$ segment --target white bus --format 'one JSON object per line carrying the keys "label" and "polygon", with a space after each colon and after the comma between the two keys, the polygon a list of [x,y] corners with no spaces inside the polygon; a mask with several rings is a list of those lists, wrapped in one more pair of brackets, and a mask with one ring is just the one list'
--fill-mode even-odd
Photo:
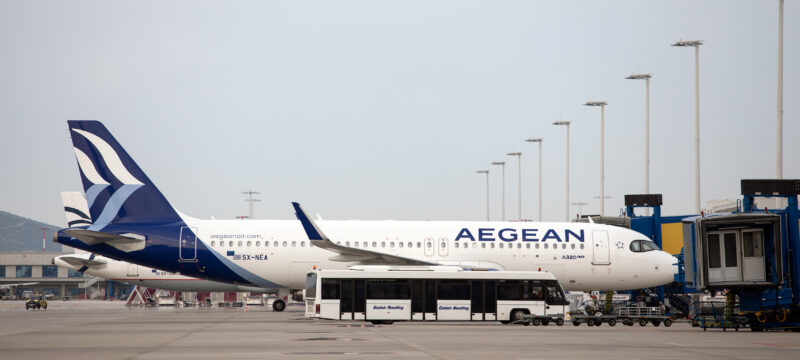
{"label": "white bus", "polygon": [[569,304],[559,283],[551,273],[539,271],[466,271],[457,267],[429,266],[405,267],[373,266],[356,266],[346,270],[313,270],[307,274],[305,294],[306,306],[306,316],[338,320],[362,320],[383,324],[406,320],[434,321],[447,320],[476,321],[499,321],[506,323],[523,318],[527,314],[541,318],[544,325],[551,319],[559,319],[557,323],[562,324]]}

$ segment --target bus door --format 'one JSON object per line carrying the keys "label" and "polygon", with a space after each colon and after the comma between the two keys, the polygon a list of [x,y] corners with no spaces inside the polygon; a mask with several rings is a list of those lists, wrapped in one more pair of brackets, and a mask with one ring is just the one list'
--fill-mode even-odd
{"label": "bus door", "polygon": [[437,287],[436,280],[425,280],[424,303],[424,320],[437,320]]}
{"label": "bus door", "polygon": [[342,279],[341,282],[340,314],[340,320],[352,320],[353,316],[355,300],[354,281],[353,279]]}
{"label": "bus door", "polygon": [[484,320],[484,299],[483,280],[472,280],[471,283],[471,320]]}
{"label": "bus door", "polygon": [[425,293],[424,280],[419,279],[411,280],[411,320],[424,320],[424,313]]}
{"label": "bus door", "polygon": [[366,318],[366,280],[362,279],[356,279],[354,282],[354,307],[353,320],[362,320]]}
{"label": "bus door", "polygon": [[496,280],[485,280],[484,283],[484,320],[490,320],[492,321],[497,320],[497,314],[496,316],[497,308],[496,284]]}
{"label": "bus door", "polygon": [[530,307],[532,315],[536,315],[539,316],[548,314],[547,309],[548,308],[545,303],[545,294],[546,294],[544,285],[539,281],[525,281],[525,292],[528,296],[529,300],[533,301]]}

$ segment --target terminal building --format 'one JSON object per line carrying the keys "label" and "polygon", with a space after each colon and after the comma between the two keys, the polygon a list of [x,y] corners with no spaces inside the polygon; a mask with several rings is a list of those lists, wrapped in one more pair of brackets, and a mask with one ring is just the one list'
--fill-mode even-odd
{"label": "terminal building", "polygon": [[[73,270],[59,267],[53,264],[53,258],[67,253],[17,252],[5,252],[0,254],[0,299],[19,299],[22,293],[27,290],[40,294],[51,295],[56,299],[67,297],[72,299],[105,297],[107,284],[104,279],[88,276]],[[11,284],[27,284],[9,287],[4,286]]]}

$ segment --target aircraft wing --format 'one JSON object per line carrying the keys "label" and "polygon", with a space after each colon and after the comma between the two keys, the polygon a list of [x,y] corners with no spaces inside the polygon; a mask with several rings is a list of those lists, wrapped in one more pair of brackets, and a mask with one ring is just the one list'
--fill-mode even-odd
{"label": "aircraft wing", "polygon": [[118,235],[90,230],[82,229],[67,229],[62,232],[89,245],[95,245],[104,243],[123,251],[128,252],[142,250],[145,246],[146,237],[136,234],[122,234]]}
{"label": "aircraft wing", "polygon": [[436,263],[376,252],[368,250],[349,247],[338,245],[332,241],[323,233],[315,222],[304,212],[299,203],[292,202],[297,217],[301,222],[306,233],[309,239],[313,245],[333,252],[339,254],[330,258],[331,261],[354,262],[359,262],[363,264],[407,265],[437,265]]}
{"label": "aircraft wing", "polygon": [[8,284],[4,284],[0,285],[0,289],[10,289],[14,287],[22,286],[26,286],[35,285],[39,283],[37,282],[28,282],[26,283],[20,283]]}

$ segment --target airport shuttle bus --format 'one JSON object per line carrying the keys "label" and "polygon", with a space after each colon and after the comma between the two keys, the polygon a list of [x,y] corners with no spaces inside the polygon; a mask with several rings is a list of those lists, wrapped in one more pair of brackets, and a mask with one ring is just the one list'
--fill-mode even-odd
{"label": "airport shuttle bus", "polygon": [[433,266],[407,266],[401,267],[379,266],[354,266],[347,270],[313,270],[307,273],[305,294],[306,300],[306,316],[338,320],[364,320],[379,324],[408,320],[441,321],[500,321],[504,323],[520,319],[527,314],[538,317],[564,317],[569,304],[559,283],[551,273],[544,271],[466,271],[457,267]]}

